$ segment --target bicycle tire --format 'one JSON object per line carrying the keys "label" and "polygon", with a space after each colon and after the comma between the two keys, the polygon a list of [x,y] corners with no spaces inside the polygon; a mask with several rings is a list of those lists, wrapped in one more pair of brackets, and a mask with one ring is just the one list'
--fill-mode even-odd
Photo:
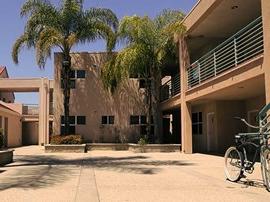
{"label": "bicycle tire", "polygon": [[268,148],[264,150],[262,154],[263,158],[262,164],[263,168],[262,171],[262,175],[264,182],[265,185],[268,191],[270,192],[270,151]]}
{"label": "bicycle tire", "polygon": [[[235,182],[239,181],[243,175],[243,164],[244,162],[242,153],[234,147],[231,147],[227,149],[227,150],[224,157],[225,159],[225,164],[224,169],[226,178],[230,181]],[[232,170],[228,167],[231,166],[232,168]],[[236,160],[234,161],[231,160]]]}

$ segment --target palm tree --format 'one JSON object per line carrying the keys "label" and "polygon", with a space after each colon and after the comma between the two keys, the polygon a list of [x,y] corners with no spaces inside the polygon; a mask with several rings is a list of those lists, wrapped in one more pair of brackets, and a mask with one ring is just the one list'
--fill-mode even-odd
{"label": "palm tree", "polygon": [[120,83],[131,75],[137,74],[138,75],[145,80],[146,86],[147,108],[147,136],[150,137],[151,125],[151,116],[153,116],[155,138],[157,143],[161,141],[160,132],[160,113],[158,109],[159,99],[159,89],[162,69],[169,62],[178,63],[177,44],[175,39],[177,39],[185,33],[185,28],[182,23],[184,16],[183,12],[172,10],[165,10],[153,20],[148,17],[130,16],[124,17],[119,24],[118,36],[120,40],[126,47],[113,57],[105,66],[103,70],[103,81],[106,87],[114,90]]}
{"label": "palm tree", "polygon": [[21,9],[21,17],[28,17],[24,32],[16,41],[13,47],[12,54],[13,61],[18,65],[18,55],[22,47],[25,46],[28,48],[35,48],[36,52],[36,60],[39,67],[44,68],[46,61],[51,55],[51,51],[56,48],[60,49],[62,56],[62,69],[64,102],[64,110],[65,134],[69,134],[69,109],[70,87],[71,58],[70,53],[73,46],[79,43],[93,42],[98,39],[105,39],[107,42],[107,50],[111,51],[115,44],[115,34],[118,27],[118,20],[115,14],[110,9],[100,8],[91,8],[87,10],[83,10],[83,0],[61,0],[59,8],[57,7],[48,0],[27,0],[23,5]]}

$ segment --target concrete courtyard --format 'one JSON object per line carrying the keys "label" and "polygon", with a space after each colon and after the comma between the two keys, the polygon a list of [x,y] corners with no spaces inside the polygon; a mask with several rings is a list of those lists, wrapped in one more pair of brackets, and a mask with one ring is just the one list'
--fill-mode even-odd
{"label": "concrete courtyard", "polygon": [[216,156],[200,154],[196,154],[188,155],[176,152],[174,153],[135,153],[124,151],[94,151],[84,154],[45,154],[42,147],[34,146],[15,148],[15,162],[0,168],[0,202],[24,201],[47,202],[60,201],[67,202],[84,201],[88,202],[102,201],[106,202],[119,201],[164,201],[168,202],[179,201],[244,201],[246,202],[251,201],[270,202],[270,195],[262,184],[259,165],[257,165],[254,173],[238,183],[232,183],[224,180],[223,163],[223,158]]}

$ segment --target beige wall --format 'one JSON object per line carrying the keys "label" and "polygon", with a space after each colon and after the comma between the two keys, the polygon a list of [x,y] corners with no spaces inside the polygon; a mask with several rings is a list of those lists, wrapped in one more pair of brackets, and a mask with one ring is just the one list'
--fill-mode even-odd
{"label": "beige wall", "polygon": [[[20,114],[17,113],[5,108],[1,106],[0,107],[0,117],[1,115],[2,119],[7,118],[8,120],[8,147],[12,147],[21,146],[22,142],[22,133],[21,129],[22,125],[21,122],[21,118]],[[4,125],[2,125],[2,128],[4,128]]]}
{"label": "beige wall", "polygon": [[[76,125],[76,133],[83,135],[86,142],[114,142],[119,141],[120,136],[124,138],[128,141],[137,141],[139,135],[138,132],[138,126],[130,126],[129,122],[130,118],[130,115],[144,115],[145,108],[143,88],[139,90],[139,84],[137,79],[131,79],[123,84],[121,88],[116,91],[114,95],[110,95],[110,93],[104,89],[100,76],[101,76],[101,69],[106,59],[106,55],[103,53],[74,53],[72,56],[72,65],[73,69],[81,69],[86,70],[86,79],[76,79],[76,89],[71,89],[70,108],[70,115],[86,116],[86,125]],[[55,72],[54,95],[53,97],[54,101],[54,134],[60,134],[60,115],[63,115],[63,96],[62,91],[60,88],[60,79],[61,57],[59,54],[55,54]],[[102,115],[115,115],[115,125],[101,125],[101,119]]]}

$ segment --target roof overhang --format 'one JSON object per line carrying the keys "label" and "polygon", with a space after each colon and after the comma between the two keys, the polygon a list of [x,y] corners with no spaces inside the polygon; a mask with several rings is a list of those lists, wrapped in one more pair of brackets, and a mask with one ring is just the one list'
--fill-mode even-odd
{"label": "roof overhang", "polygon": [[188,45],[191,51],[195,51],[201,48],[205,45],[209,43],[209,41],[217,43],[217,44],[223,41],[227,38],[231,36],[250,22],[254,19],[261,15],[261,0],[200,0],[186,17],[183,21],[187,29],[187,39]]}

